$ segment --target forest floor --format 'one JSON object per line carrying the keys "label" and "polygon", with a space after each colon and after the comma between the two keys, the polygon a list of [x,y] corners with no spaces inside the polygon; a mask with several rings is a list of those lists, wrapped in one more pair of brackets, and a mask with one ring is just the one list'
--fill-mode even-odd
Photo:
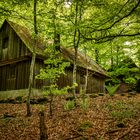
{"label": "forest floor", "polygon": [[9,103],[0,103],[0,140],[39,140],[40,136],[39,110],[43,108],[45,109],[45,122],[47,129],[48,139],[51,140],[140,140],[140,94],[138,94],[131,96],[127,94],[123,96],[117,94],[113,97],[108,96],[110,95],[99,96],[95,98],[91,96],[86,100],[86,104],[82,104],[82,108],[80,105],[81,101],[79,103],[76,107],[70,110],[66,110],[66,97],[64,96],[59,97],[55,97],[53,105],[53,116],[51,119],[49,116],[49,103],[44,103],[43,105],[39,104],[31,104],[32,113],[32,117],[26,117],[26,104],[24,103],[17,104]]}

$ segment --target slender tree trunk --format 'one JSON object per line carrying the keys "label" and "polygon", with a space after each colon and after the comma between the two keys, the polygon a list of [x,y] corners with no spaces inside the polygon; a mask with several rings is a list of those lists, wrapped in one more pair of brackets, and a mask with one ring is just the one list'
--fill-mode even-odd
{"label": "slender tree trunk", "polygon": [[118,68],[119,62],[119,51],[120,47],[118,45],[117,47],[116,50],[117,48],[116,53],[116,64]]}
{"label": "slender tree trunk", "polygon": [[41,110],[39,114],[40,122],[40,140],[48,140],[47,129],[45,123],[45,116],[44,109],[42,112]]}
{"label": "slender tree trunk", "polygon": [[33,84],[34,70],[35,60],[35,56],[36,56],[34,52],[32,55],[32,59],[30,69],[29,83],[28,92],[26,104],[27,106],[27,116],[31,116],[30,102],[30,97],[32,90]]}
{"label": "slender tree trunk", "polygon": [[[76,76],[77,78],[76,74],[77,70],[77,62],[78,48],[80,40],[80,30],[77,28],[78,24],[78,0],[76,2],[75,15],[76,13],[75,18],[75,23],[74,38],[74,49],[75,51],[73,65],[73,85],[74,85],[77,83]],[[76,87],[74,86],[73,89],[73,96],[76,100]],[[80,17],[79,22],[81,19],[81,11],[80,13]]]}
{"label": "slender tree trunk", "polygon": [[113,53],[113,48],[111,44],[111,69],[112,69],[114,64]]}
{"label": "slender tree trunk", "polygon": [[[139,47],[137,54],[138,62],[139,68],[140,70],[140,49]],[[139,72],[140,72],[140,71],[139,70]]]}
{"label": "slender tree trunk", "polygon": [[86,94],[88,81],[88,66],[87,53],[86,49],[85,47],[85,52],[86,64],[86,70],[85,81],[84,94]]}
{"label": "slender tree trunk", "polygon": [[95,49],[95,59],[97,64],[99,64],[99,51],[96,47]]}
{"label": "slender tree trunk", "polygon": [[[51,105],[49,106],[50,117],[52,117],[53,116],[53,113],[52,113],[53,112],[53,96],[54,96],[52,93],[50,94],[50,103],[49,104]],[[51,91],[50,91],[51,92]]]}
{"label": "slender tree trunk", "polygon": [[37,32],[36,19],[36,8],[37,0],[34,0],[34,34],[35,32],[34,44],[33,48],[32,57],[30,68],[29,84],[28,88],[28,92],[26,104],[27,108],[27,116],[30,116],[31,114],[30,102],[30,98],[32,91],[33,84],[34,80],[34,73],[35,61],[36,55],[35,51],[36,39]]}
{"label": "slender tree trunk", "polygon": [[[73,67],[73,85],[77,84],[76,83],[76,79],[77,65],[77,54],[78,48],[73,48],[75,49],[75,53]],[[74,85],[73,90],[73,97],[76,98],[76,87]]]}

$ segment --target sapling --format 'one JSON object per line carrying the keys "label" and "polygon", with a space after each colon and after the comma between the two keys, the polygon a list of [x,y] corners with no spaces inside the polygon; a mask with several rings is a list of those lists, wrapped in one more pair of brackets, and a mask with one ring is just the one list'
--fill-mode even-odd
{"label": "sapling", "polygon": [[46,50],[47,55],[48,53],[50,54],[49,58],[44,61],[45,65],[45,68],[43,68],[40,70],[40,74],[35,77],[38,79],[42,79],[44,81],[48,81],[49,83],[50,84],[46,85],[43,87],[45,95],[49,96],[50,98],[50,103],[49,101],[50,105],[49,107],[50,111],[50,116],[54,115],[52,113],[52,108],[54,95],[60,95],[66,93],[69,87],[65,87],[60,89],[58,88],[57,81],[63,73],[64,75],[65,73],[65,68],[69,66],[71,64],[68,62],[64,62],[62,57],[61,56],[59,51],[56,51],[53,47],[51,48]]}

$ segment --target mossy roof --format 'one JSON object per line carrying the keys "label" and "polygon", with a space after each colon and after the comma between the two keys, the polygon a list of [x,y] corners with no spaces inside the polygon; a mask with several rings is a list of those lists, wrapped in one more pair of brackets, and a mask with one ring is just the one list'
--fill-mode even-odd
{"label": "mossy roof", "polygon": [[[79,51],[78,52],[77,61],[77,65],[80,67],[84,68],[88,68],[88,70],[94,71],[94,72],[102,75],[108,77],[107,72],[99,65],[88,56],[85,57],[85,54],[83,52]],[[64,58],[68,60],[73,63],[74,57],[74,48],[69,48],[61,47],[61,51],[63,54]]]}
{"label": "mossy roof", "polygon": [[34,35],[32,34],[31,33],[27,28],[23,26],[8,20],[5,20],[1,28],[6,24],[8,23],[16,33],[26,46],[29,50],[31,52],[33,52],[33,48],[35,45],[35,50],[36,54],[41,55],[45,54],[44,53],[45,44],[44,43],[41,39],[40,37],[36,37],[36,39],[34,39]]}
{"label": "mossy roof", "polygon": [[[35,52],[36,54],[44,56],[45,55],[44,52],[45,46],[46,46],[44,42],[40,37],[36,37],[36,44],[33,37],[31,33],[27,28],[11,21],[5,20],[2,26],[6,23],[8,23],[13,29],[20,38],[32,53],[33,51],[33,47],[35,44]],[[85,53],[79,52],[78,51],[77,64],[78,66],[83,68],[87,68],[95,73],[97,73],[103,76],[108,77],[107,73],[101,66],[96,63],[89,57],[86,58],[84,54]],[[72,63],[73,63],[74,57],[74,49],[72,48],[61,47],[61,49],[60,50],[64,58],[65,59],[71,62]]]}

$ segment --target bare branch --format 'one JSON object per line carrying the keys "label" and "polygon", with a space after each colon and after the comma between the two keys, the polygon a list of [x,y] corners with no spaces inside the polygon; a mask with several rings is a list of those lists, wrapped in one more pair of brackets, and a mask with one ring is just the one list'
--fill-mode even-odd
{"label": "bare branch", "polygon": [[[136,10],[140,3],[140,0],[138,0],[137,4],[128,12],[130,13],[128,13],[117,20],[108,27],[107,28],[97,29],[92,30],[91,32],[101,31],[110,29],[115,25],[121,21],[125,18],[129,17],[132,13]],[[124,7],[127,3],[128,2],[128,0],[123,7],[122,8],[121,10],[120,8],[119,14],[121,12]],[[106,21],[104,24],[100,25],[102,26],[108,22],[112,20],[110,20]]]}

